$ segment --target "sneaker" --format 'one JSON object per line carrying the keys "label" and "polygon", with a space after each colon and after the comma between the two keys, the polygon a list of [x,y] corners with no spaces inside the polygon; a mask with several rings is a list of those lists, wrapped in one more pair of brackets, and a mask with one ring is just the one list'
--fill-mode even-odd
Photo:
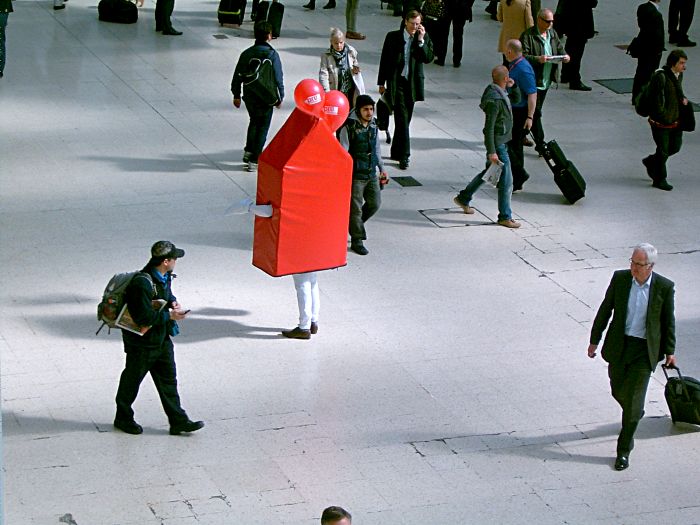
{"label": "sneaker", "polygon": [[368,249],[364,247],[362,241],[356,241],[351,243],[351,250],[357,254],[360,255],[366,255],[369,253]]}
{"label": "sneaker", "polygon": [[302,329],[299,327],[294,328],[294,329],[286,331],[282,331],[281,334],[285,337],[294,339],[298,339],[307,340],[311,338],[311,331],[306,329]]}
{"label": "sneaker", "polygon": [[500,225],[509,228],[516,229],[521,227],[521,224],[517,222],[512,219],[509,219],[505,220],[499,220],[498,223]]}
{"label": "sneaker", "polygon": [[465,214],[473,214],[475,213],[475,209],[469,206],[462,203],[457,196],[455,197],[454,197],[453,201],[456,205],[462,209]]}
{"label": "sneaker", "polygon": [[246,170],[249,172],[257,172],[258,165],[257,162],[249,161],[246,167]]}
{"label": "sneaker", "polygon": [[251,153],[249,152],[244,150],[242,160],[244,163],[248,163],[250,159]]}

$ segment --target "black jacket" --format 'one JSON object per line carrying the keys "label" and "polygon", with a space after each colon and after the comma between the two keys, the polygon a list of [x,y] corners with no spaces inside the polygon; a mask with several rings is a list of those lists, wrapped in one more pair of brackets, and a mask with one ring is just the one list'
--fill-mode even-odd
{"label": "black jacket", "polygon": [[256,42],[254,45],[242,52],[236,65],[232,79],[231,85],[231,89],[234,99],[241,99],[241,88],[243,81],[243,75],[249,71],[249,66],[251,59],[256,58],[260,59],[269,58],[272,63],[275,75],[275,79],[279,94],[279,100],[283,101],[285,94],[283,80],[283,74],[281,62],[279,55],[273,47],[267,42]]}
{"label": "black jacket", "polygon": [[598,0],[559,0],[555,16],[555,28],[560,35],[565,35],[585,39],[589,39],[594,37],[595,32],[593,10],[598,5]]}
{"label": "black jacket", "polygon": [[664,66],[661,71],[655,72],[649,82],[649,94],[651,103],[650,107],[649,118],[656,122],[665,125],[670,125],[680,120],[680,108],[682,101],[685,97],[682,88],[682,73],[677,78],[669,66]]}
{"label": "black jacket", "polygon": [[[145,267],[142,272],[150,274],[151,280],[145,275],[139,274],[133,278],[126,290],[126,303],[132,318],[138,325],[151,327],[144,335],[140,336],[122,329],[122,335],[126,351],[136,348],[152,349],[159,348],[169,335],[169,329],[175,324],[170,319],[169,309],[176,300],[171,290],[172,273],[167,273],[165,286],[156,277],[156,269]],[[152,299],[164,299],[167,304],[159,313],[152,306]]]}
{"label": "black jacket", "polygon": [[[404,61],[404,29],[387,33],[382,49],[378,74],[377,86],[382,86],[386,84],[389,106],[393,108],[396,92],[396,85],[403,69]],[[418,46],[418,39],[414,38],[412,44],[409,65],[408,79],[411,85],[412,97],[414,101],[424,101],[424,77],[423,64],[431,63],[434,57],[432,43],[427,32],[424,37],[424,42],[422,46]]]}
{"label": "black jacket", "polygon": [[661,54],[665,48],[665,37],[663,16],[657,7],[650,2],[646,2],[638,7],[637,12],[637,19],[639,30],[637,38],[638,54],[645,55],[651,56]]}

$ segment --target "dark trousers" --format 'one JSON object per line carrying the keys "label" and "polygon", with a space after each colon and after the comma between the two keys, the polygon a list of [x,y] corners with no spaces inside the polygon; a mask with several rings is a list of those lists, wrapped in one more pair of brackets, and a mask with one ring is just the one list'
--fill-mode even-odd
{"label": "dark trousers", "polygon": [[0,13],[0,73],[3,73],[4,71],[6,56],[6,29],[9,13]]}
{"label": "dark trousers", "polygon": [[171,18],[172,12],[173,14],[175,0],[156,0],[155,15],[156,31],[168,30],[172,29]]}
{"label": "dark trousers", "polygon": [[258,158],[264,147],[270,126],[273,113],[273,107],[262,107],[253,103],[249,103],[244,100],[246,108],[250,118],[247,133],[245,151],[250,153],[249,161],[257,162]]}
{"label": "dark trousers", "polygon": [[670,0],[668,16],[668,27],[669,35],[680,40],[688,38],[688,31],[694,16],[695,0]]}
{"label": "dark trousers", "polygon": [[683,132],[678,128],[669,129],[665,128],[660,128],[650,124],[653,139],[656,145],[656,151],[651,157],[653,167],[652,172],[654,181],[658,182],[667,179],[667,174],[666,163],[669,157],[679,152],[682,145],[682,136]]}
{"label": "dark trousers", "polygon": [[581,84],[580,67],[586,44],[588,39],[582,37],[577,35],[568,35],[565,47],[566,52],[570,57],[570,62],[562,64],[562,70],[561,79],[562,83],[568,83],[572,85]]}
{"label": "dark trousers", "polygon": [[543,148],[545,143],[543,126],[542,125],[542,109],[548,90],[537,89],[537,98],[535,110],[533,117],[532,127],[531,130],[535,140],[535,147],[538,151]]}
{"label": "dark trousers", "polygon": [[513,186],[514,190],[521,189],[524,183],[529,177],[524,167],[524,155],[523,140],[527,134],[527,130],[524,129],[528,114],[528,109],[526,105],[525,107],[512,107],[513,118],[512,139],[508,143],[508,150],[511,163],[511,167],[513,180]]}
{"label": "dark trousers", "polygon": [[134,420],[134,414],[132,406],[138,394],[139,388],[147,373],[150,373],[171,426],[188,420],[188,416],[181,406],[177,388],[176,367],[174,359],[174,352],[172,340],[168,337],[160,348],[152,349],[146,349],[138,347],[125,347],[126,352],[126,364],[121,376],[116,397],[116,420],[129,422]]}
{"label": "dark trousers", "polygon": [[644,414],[645,397],[651,373],[651,368],[645,339],[634,338],[625,336],[623,359],[619,363],[609,363],[608,372],[612,395],[622,408],[622,425],[617,444],[617,456],[628,456],[634,447],[634,434],[640,421]]}
{"label": "dark trousers", "polygon": [[395,160],[407,160],[410,156],[410,139],[409,128],[412,117],[415,102],[414,102],[409,81],[400,76],[396,86],[396,93],[394,101],[394,116],[395,128],[394,135],[391,146],[391,158]]}
{"label": "dark trousers", "polygon": [[657,55],[645,56],[639,57],[633,82],[632,101],[641,90],[644,85],[648,83],[652,75],[659,67],[662,55],[657,53]]}
{"label": "dark trousers", "polygon": [[451,24],[453,33],[453,65],[460,65],[463,55],[463,39],[464,27],[466,23],[466,17],[461,16],[446,16],[437,20],[425,19],[424,24],[433,44],[434,55],[438,62],[444,63],[447,55],[449,34]]}
{"label": "dark trousers", "polygon": [[380,185],[376,176],[366,180],[353,179],[352,186],[349,227],[349,232],[352,241],[366,240],[366,232],[364,224],[369,219],[379,210],[381,203]]}

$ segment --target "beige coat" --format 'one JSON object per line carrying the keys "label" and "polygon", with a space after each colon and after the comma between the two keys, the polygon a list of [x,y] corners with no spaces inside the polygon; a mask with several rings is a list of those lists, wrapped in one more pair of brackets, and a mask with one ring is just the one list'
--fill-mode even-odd
{"label": "beige coat", "polygon": [[[325,91],[334,90],[338,90],[338,78],[337,65],[329,49],[321,55],[321,61],[319,73],[319,80]],[[365,93],[365,88],[361,73],[352,74],[355,87],[353,98],[356,99],[358,95]],[[348,49],[348,56],[351,68],[359,67],[357,52],[355,48],[346,43],[345,45]],[[350,104],[354,106],[354,99]]]}
{"label": "beige coat", "polygon": [[531,0],[512,0],[511,5],[507,5],[506,0],[500,0],[497,12],[497,17],[498,21],[502,22],[502,26],[499,37],[498,51],[504,54],[507,41],[513,39],[519,39],[522,32],[534,25],[534,22],[531,10]]}

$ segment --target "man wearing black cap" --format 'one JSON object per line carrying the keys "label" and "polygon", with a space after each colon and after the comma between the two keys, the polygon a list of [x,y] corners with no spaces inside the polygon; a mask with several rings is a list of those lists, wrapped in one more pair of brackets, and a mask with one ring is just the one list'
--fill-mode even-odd
{"label": "man wearing black cap", "polygon": [[[171,338],[179,332],[177,321],[185,318],[188,311],[183,311],[171,289],[172,273],[178,260],[186,253],[168,241],[158,241],[151,247],[151,258],[145,267],[130,282],[124,294],[130,315],[136,324],[148,329],[141,335],[122,329],[126,364],[121,376],[116,397],[117,408],[114,423],[116,428],[130,434],[142,434],[143,428],[135,422],[132,406],[145,375],[150,372],[170,424],[170,435],[177,435],[183,432],[191,432],[201,429],[205,424],[201,421],[191,421],[181,406],[177,388],[176,367],[174,359],[174,348]],[[158,310],[154,308],[154,300],[165,300],[165,306]]]}
{"label": "man wearing black cap", "polygon": [[[351,239],[351,250],[360,255],[365,255],[370,252],[364,247],[363,242],[366,238],[364,223],[378,211],[381,204],[380,189],[380,184],[384,184],[388,179],[381,156],[378,128],[374,116],[375,103],[369,95],[364,94],[357,97],[354,110],[340,131],[339,139],[341,144],[349,153],[353,160],[353,175],[349,227],[349,231]],[[377,170],[380,174],[378,179]]]}

